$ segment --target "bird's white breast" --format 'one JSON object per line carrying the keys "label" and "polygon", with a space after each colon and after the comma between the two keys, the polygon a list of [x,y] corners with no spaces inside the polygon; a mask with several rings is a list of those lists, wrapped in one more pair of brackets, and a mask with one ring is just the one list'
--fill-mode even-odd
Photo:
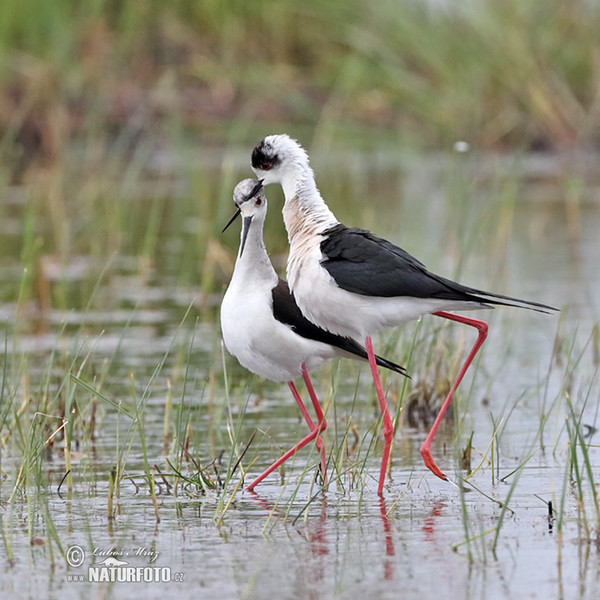
{"label": "bird's white breast", "polygon": [[254,373],[274,381],[289,381],[300,376],[303,362],[310,369],[314,368],[340,353],[334,347],[301,337],[288,326],[276,320],[272,312],[272,285],[254,284],[241,289],[233,281],[226,293],[221,306],[221,324],[223,339],[228,351],[237,358],[241,365]]}

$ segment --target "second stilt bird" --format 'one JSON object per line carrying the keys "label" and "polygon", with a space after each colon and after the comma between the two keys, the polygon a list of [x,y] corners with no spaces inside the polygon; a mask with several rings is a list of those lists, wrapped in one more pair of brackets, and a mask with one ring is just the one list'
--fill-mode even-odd
{"label": "second stilt bird", "polygon": [[290,249],[287,267],[287,279],[293,295],[304,316],[322,328],[336,334],[364,340],[383,417],[384,448],[377,493],[382,494],[393,434],[393,426],[376,367],[371,336],[381,330],[414,319],[428,313],[475,327],[478,332],[478,336],[444,402],[431,430],[420,449],[427,468],[443,480],[447,478],[435,463],[431,454],[431,442],[456,389],[487,335],[487,323],[445,311],[490,308],[495,305],[516,306],[545,312],[557,310],[550,306],[471,288],[432,273],[419,261],[401,248],[364,230],[345,226],[339,222],[324,201],[317,187],[307,154],[297,141],[283,134],[267,136],[252,151],[252,168],[264,184],[281,183],[285,198],[283,216],[289,239]]}

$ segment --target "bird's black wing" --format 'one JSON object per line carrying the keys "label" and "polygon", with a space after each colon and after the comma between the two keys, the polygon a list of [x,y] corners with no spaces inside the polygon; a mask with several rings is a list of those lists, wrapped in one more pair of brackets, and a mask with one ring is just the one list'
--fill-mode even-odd
{"label": "bird's black wing", "polygon": [[[336,347],[366,360],[368,359],[367,351],[363,346],[351,338],[334,334],[319,327],[304,317],[289,289],[288,283],[280,279],[277,284],[272,290],[273,306],[273,314],[275,319],[291,327],[293,331],[302,337],[324,343]],[[406,371],[403,367],[376,355],[376,360],[378,365],[407,376]]]}
{"label": "bird's black wing", "polygon": [[322,265],[342,289],[362,295],[385,297],[405,296],[446,300],[469,301],[485,304],[510,305],[525,305],[536,310],[557,310],[551,306],[467,287],[430,272],[422,263],[405,251],[386,240],[377,237],[368,231],[339,224],[323,232],[320,248],[323,256]]}

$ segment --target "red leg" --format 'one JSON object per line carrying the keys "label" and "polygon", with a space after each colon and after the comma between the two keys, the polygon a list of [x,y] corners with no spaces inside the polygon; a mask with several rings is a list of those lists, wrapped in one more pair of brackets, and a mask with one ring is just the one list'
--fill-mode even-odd
{"label": "red leg", "polygon": [[303,402],[295,385],[291,380],[288,385],[293,395],[304,418],[311,432],[315,429],[315,425],[310,416],[306,407]]}
{"label": "red leg", "polygon": [[444,402],[428,435],[421,447],[420,451],[426,465],[432,473],[444,480],[448,479],[441,470],[436,465],[431,454],[431,444],[441,421],[451,402],[453,395],[478,351],[487,337],[488,327],[486,322],[467,317],[445,312],[437,312],[433,314],[447,319],[475,327],[478,331],[478,337],[466,359]]}
{"label": "red leg", "polygon": [[[321,453],[321,468],[323,469],[325,462],[325,456],[320,434],[326,427],[326,425],[321,408],[315,396],[313,400],[314,390],[311,383],[309,390],[314,405],[319,407],[317,412],[318,424],[315,426],[294,384],[291,380],[288,384],[304,418],[310,429],[310,433],[297,444],[289,450],[260,475],[247,486],[245,490],[250,491],[272,472],[292,456],[299,450],[316,438],[317,440],[316,444]],[[305,377],[308,378],[307,372]]]}
{"label": "red leg", "polygon": [[[324,485],[327,481],[326,474],[326,460],[325,449],[320,435],[327,427],[327,423],[310,379],[305,364],[302,364],[302,374],[317,417],[317,427],[319,435],[316,441],[316,445],[321,455],[321,473]],[[309,427],[311,427],[311,423],[309,423]]]}
{"label": "red leg", "polygon": [[388,409],[378,371],[371,338],[368,335],[365,339],[365,344],[366,348],[378,399],[383,418],[384,449],[382,458],[378,490],[378,494],[382,496],[384,482],[388,464],[393,435],[393,423]]}

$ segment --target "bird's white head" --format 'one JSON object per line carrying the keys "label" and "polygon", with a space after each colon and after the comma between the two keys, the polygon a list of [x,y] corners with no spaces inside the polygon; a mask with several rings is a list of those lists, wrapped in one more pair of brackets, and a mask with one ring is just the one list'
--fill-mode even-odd
{"label": "bird's white head", "polygon": [[295,193],[297,186],[314,180],[307,153],[298,142],[286,134],[266,136],[253,150],[251,159],[252,167],[258,178],[263,180],[263,184],[280,183],[283,188],[287,199]]}
{"label": "bird's white head", "polygon": [[240,214],[242,215],[242,229],[239,256],[241,259],[251,225],[254,221],[254,228],[259,227],[261,237],[262,235],[262,228],[266,216],[267,206],[266,198],[261,180],[245,179],[238,183],[234,189],[233,195],[233,199],[238,209],[223,229],[223,232],[233,223]]}
{"label": "bird's white head", "polygon": [[267,209],[267,202],[262,181],[254,179],[245,179],[238,183],[234,189],[233,196],[233,200],[237,207],[243,218],[249,217],[254,218],[260,215],[264,221]]}

